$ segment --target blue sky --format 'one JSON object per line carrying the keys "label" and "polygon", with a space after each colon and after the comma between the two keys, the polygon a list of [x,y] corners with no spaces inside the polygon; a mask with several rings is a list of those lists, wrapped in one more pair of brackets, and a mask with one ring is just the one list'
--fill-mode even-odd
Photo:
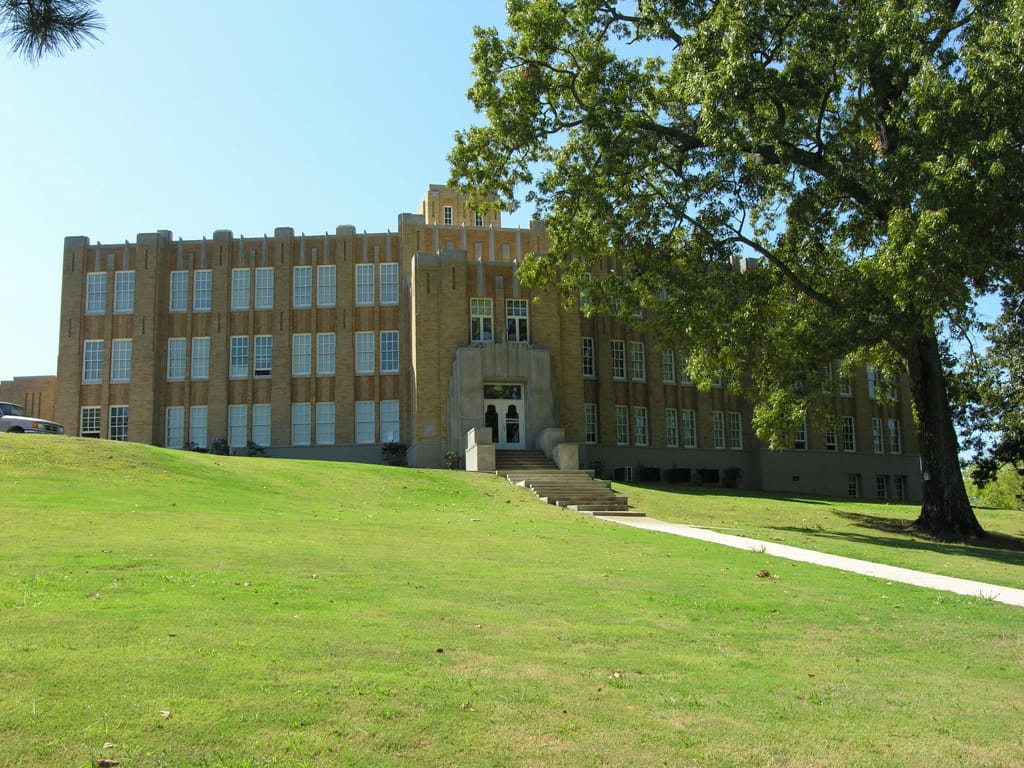
{"label": "blue sky", "polygon": [[[505,14],[502,0],[455,0],[441,4],[417,0],[380,0],[367,4],[338,0],[100,0],[106,26],[100,43],[32,66],[1,49],[0,86],[5,116],[2,123],[3,169],[0,178],[0,329],[0,379],[56,373],[63,237],[87,235],[93,243],[134,241],[136,233],[168,229],[187,240],[211,235],[215,229],[231,229],[236,235],[257,236],[284,225],[312,235],[349,223],[369,233],[395,229],[399,212],[415,212],[428,183],[446,183],[453,132],[480,120],[464,97],[471,82],[470,55],[474,25],[501,26]],[[504,216],[505,225],[528,224],[529,210]]]}

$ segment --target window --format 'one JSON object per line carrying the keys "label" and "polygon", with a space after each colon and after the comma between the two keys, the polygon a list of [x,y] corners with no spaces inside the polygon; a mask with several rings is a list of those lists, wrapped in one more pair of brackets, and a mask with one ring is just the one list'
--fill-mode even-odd
{"label": "window", "polygon": [[840,395],[846,397],[852,396],[852,378],[849,372],[840,368],[839,377],[839,387]]}
{"label": "window", "polygon": [[189,289],[188,285],[189,281],[189,275],[187,271],[172,271],[170,277],[170,285],[169,308],[169,312],[183,312],[187,311]]}
{"label": "window", "polygon": [[356,264],[356,295],[355,299],[357,305],[372,305],[374,301],[374,264]]}
{"label": "window", "polygon": [[742,425],[741,414],[738,412],[728,412],[727,415],[728,428],[729,448],[735,450],[742,449],[743,445]]}
{"label": "window", "polygon": [[645,350],[643,342],[630,342],[631,379],[635,381],[646,381],[646,376]]}
{"label": "window", "polygon": [[271,443],[271,404],[253,404],[252,409],[252,442],[261,447],[268,447]]}
{"label": "window", "polygon": [[582,337],[582,372],[584,377],[595,377],[595,354],[594,339],[590,337]]}
{"label": "window", "polygon": [[293,268],[293,308],[307,308],[311,306],[312,298],[312,268],[309,266],[298,266]]}
{"label": "window", "polygon": [[398,303],[398,291],[399,267],[398,263],[382,263],[380,266],[380,303],[383,305],[394,305]]}
{"label": "window", "polygon": [[598,418],[597,407],[595,403],[584,403],[584,442],[590,444],[596,444],[598,439]]}
{"label": "window", "polygon": [[474,212],[474,222],[475,226],[480,227],[484,226],[484,218],[483,214],[479,212]]}
{"label": "window", "polygon": [[493,341],[493,309],[492,300],[488,298],[470,298],[471,320],[471,342],[479,343],[480,342],[489,343]]}
{"label": "window", "polygon": [[592,304],[590,295],[593,277],[592,273],[586,272],[583,276],[580,286],[579,303],[579,307],[584,316],[589,317]]}
{"label": "window", "polygon": [[837,451],[837,434],[835,430],[830,430],[825,433],[826,451]]}
{"label": "window", "polygon": [[528,332],[528,301],[520,299],[511,299],[506,301],[507,341],[513,343],[527,343],[529,339]]}
{"label": "window", "polygon": [[98,383],[102,381],[103,362],[104,354],[104,340],[88,340],[84,342],[82,383]]}
{"label": "window", "polygon": [[878,454],[884,453],[884,438],[882,430],[882,420],[879,418],[871,418],[872,434],[872,441],[874,452]]}
{"label": "window", "polygon": [[195,337],[192,341],[191,378],[194,380],[204,380],[208,378],[209,374],[210,337]]}
{"label": "window", "polygon": [[115,339],[112,341],[111,362],[110,379],[111,383],[129,382],[130,378],[132,349],[132,339]]}
{"label": "window", "polygon": [[110,407],[109,414],[108,436],[110,440],[124,441],[128,441],[128,421],[129,407],[126,405],[116,405]]}
{"label": "window", "polygon": [[888,490],[889,480],[888,476],[882,475],[876,475],[876,498],[883,501],[888,498]]}
{"label": "window", "polygon": [[688,448],[697,448],[697,428],[695,411],[691,409],[684,409],[682,412],[682,429],[683,447]]}
{"label": "window", "polygon": [[255,309],[260,310],[267,310],[273,308],[274,295],[274,276],[272,267],[261,267],[255,269]]}
{"label": "window", "polygon": [[381,373],[398,373],[399,369],[399,331],[382,331],[380,335],[380,367]]}
{"label": "window", "polygon": [[898,454],[902,453],[902,447],[900,423],[898,419],[888,419],[889,446],[889,452],[893,454]]}
{"label": "window", "polygon": [[355,437],[356,443],[373,443],[375,440],[375,403],[372,401],[357,401],[355,404]]}
{"label": "window", "polygon": [[900,476],[898,475],[893,477],[894,485],[894,501],[902,502],[906,500],[906,490],[907,480],[906,476]]}
{"label": "window", "polygon": [[164,447],[171,448],[180,449],[184,447],[184,407],[180,406],[175,406],[166,408],[165,421],[165,440]]}
{"label": "window", "polygon": [[247,440],[247,406],[243,404],[228,405],[228,445],[232,448],[245,448]]}
{"label": "window", "polygon": [[335,374],[336,358],[336,337],[335,333],[317,333],[317,376],[330,376]]}
{"label": "window", "polygon": [[399,400],[385,400],[380,402],[380,430],[382,442],[398,442],[400,438],[399,423]]}
{"label": "window", "polygon": [[678,418],[676,409],[668,407],[665,411],[665,423],[666,445],[673,448],[678,447],[679,443],[678,424]]}
{"label": "window", "polygon": [[99,438],[101,429],[101,408],[98,406],[81,407],[80,416],[80,423],[79,436],[84,437]]}
{"label": "window", "polygon": [[649,441],[648,428],[648,412],[646,407],[633,407],[634,441],[636,446],[647,446]]}
{"label": "window", "polygon": [[712,411],[713,445],[715,449],[725,449],[726,445],[724,412],[720,411]]}
{"label": "window", "polygon": [[[273,349],[273,337],[270,335],[258,335],[254,337],[254,375],[257,377],[269,377],[272,371]],[[255,414],[254,416],[254,428],[255,426]]]}
{"label": "window", "polygon": [[310,445],[310,428],[311,408],[310,403],[292,403],[291,408],[291,445]]}
{"label": "window", "polygon": [[208,406],[190,406],[189,433],[189,442],[199,448],[206,448],[208,439],[207,433],[208,423]]}
{"label": "window", "polygon": [[688,371],[687,371],[684,359],[680,359],[678,367],[679,371],[679,383],[682,385],[692,385],[693,381]]}
{"label": "window", "polygon": [[663,351],[662,356],[663,383],[670,384],[675,383],[675,356],[673,351]]}
{"label": "window", "polygon": [[132,271],[124,271],[120,272],[115,272],[114,291],[114,299],[113,312],[126,314],[134,312],[135,284],[135,273]]}
{"label": "window", "polygon": [[848,488],[847,492],[849,497],[854,498],[859,498],[861,494],[860,491],[860,475],[854,474],[848,474]]}
{"label": "window", "polygon": [[249,350],[249,339],[245,336],[232,336],[230,340],[230,378],[244,378],[248,376]]}
{"label": "window", "polygon": [[168,339],[167,362],[167,380],[181,380],[185,378],[186,366],[186,339],[183,337]]}
{"label": "window", "polygon": [[355,335],[355,348],[356,352],[355,369],[355,374],[374,374],[375,366],[374,339],[374,334],[371,330],[370,332],[357,332]]}
{"label": "window", "polygon": [[309,376],[311,372],[311,335],[307,333],[303,334],[293,334],[292,339],[292,376]]}
{"label": "window", "polygon": [[616,430],[616,443],[619,445],[628,445],[629,441],[629,422],[628,406],[616,405],[615,408]]}
{"label": "window", "polygon": [[335,265],[319,265],[317,269],[317,305],[321,307],[333,307],[336,303],[336,269]]}
{"label": "window", "polygon": [[212,304],[212,270],[197,270],[194,272],[193,289],[193,312],[199,312],[210,311]]}
{"label": "window", "polygon": [[832,374],[832,367],[831,363],[827,363],[820,369],[819,373],[821,380],[821,389],[822,393],[830,393],[833,391]]}
{"label": "window", "polygon": [[247,268],[234,268],[232,272],[231,297],[231,309],[236,311],[241,310],[248,310],[250,301],[250,270]]}
{"label": "window", "polygon": [[869,399],[876,400],[876,373],[874,367],[870,364],[866,366],[866,370],[868,394]]}
{"label": "window", "polygon": [[612,364],[612,374],[614,379],[624,380],[626,376],[625,357],[625,342],[622,340],[611,340]]}
{"label": "window", "polygon": [[844,451],[851,452],[856,450],[856,446],[855,423],[853,417],[844,416],[842,419],[842,442]]}
{"label": "window", "polygon": [[796,428],[793,443],[793,448],[796,450],[806,450],[808,446],[807,429],[806,417]]}
{"label": "window", "polygon": [[451,226],[453,223],[453,211],[452,206],[443,206],[443,224],[446,226]]}
{"label": "window", "polygon": [[107,277],[106,273],[98,272],[87,273],[86,284],[86,314],[101,314],[105,312]]}
{"label": "window", "polygon": [[327,445],[334,444],[335,440],[335,404],[332,402],[318,402],[316,405],[316,443],[320,445]]}

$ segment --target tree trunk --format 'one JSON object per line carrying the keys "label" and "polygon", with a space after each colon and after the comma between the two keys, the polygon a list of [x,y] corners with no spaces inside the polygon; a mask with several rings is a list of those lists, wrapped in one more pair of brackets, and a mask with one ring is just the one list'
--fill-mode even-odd
{"label": "tree trunk", "polygon": [[907,353],[910,389],[915,409],[916,425],[922,468],[923,492],[921,514],[914,524],[916,530],[943,541],[968,541],[984,535],[984,531],[978,522],[968,499],[959,463],[959,446],[950,409],[936,335],[932,332],[921,335],[909,342]]}

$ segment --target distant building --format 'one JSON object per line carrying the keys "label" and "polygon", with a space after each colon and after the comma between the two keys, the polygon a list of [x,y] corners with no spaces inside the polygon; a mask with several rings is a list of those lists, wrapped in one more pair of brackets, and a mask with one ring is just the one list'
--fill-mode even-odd
{"label": "distant building", "polygon": [[0,401],[14,403],[22,406],[33,416],[48,420],[55,421],[55,403],[57,387],[57,376],[29,376],[19,377],[6,381],[0,381]]}
{"label": "distant building", "polygon": [[499,213],[477,214],[453,189],[431,185],[417,214],[399,214],[396,232],[366,234],[342,225],[332,234],[296,236],[291,228],[277,228],[272,236],[236,237],[229,231],[215,231],[211,239],[175,241],[169,231],[138,235],[134,243],[106,246],[78,236],[65,238],[56,417],[73,434],[175,447],[204,446],[221,437],[237,450],[255,442],[273,456],[380,462],[383,442],[402,442],[415,466],[444,467],[447,455],[463,458],[469,429],[487,430],[499,447],[511,450],[577,443],[580,466],[600,465],[605,474],[640,479],[655,468],[675,480],[711,483],[738,481],[739,487],[840,496],[915,500],[920,498],[919,462],[907,397],[887,406],[874,399],[867,373],[832,384],[840,430],[826,434],[805,430],[787,451],[769,451],[750,431],[750,405],[720,387],[701,393],[687,379],[684,362],[642,334],[606,317],[585,317],[576,309],[565,309],[558,294],[521,286],[515,270],[523,254],[548,248],[543,224],[502,229]]}

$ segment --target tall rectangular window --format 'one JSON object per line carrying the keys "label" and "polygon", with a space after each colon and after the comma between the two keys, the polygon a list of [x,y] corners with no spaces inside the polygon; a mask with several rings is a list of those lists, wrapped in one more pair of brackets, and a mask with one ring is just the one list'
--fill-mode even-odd
{"label": "tall rectangular window", "polygon": [[104,357],[104,340],[86,340],[84,343],[82,383],[98,383],[102,381],[102,377]]}
{"label": "tall rectangular window", "polygon": [[168,448],[180,449],[184,447],[184,407],[180,406],[166,407],[165,420],[165,441],[164,446]]}
{"label": "tall rectangular window", "polygon": [[493,339],[493,304],[490,298],[470,298],[471,320],[471,342],[478,343],[491,343]]}
{"label": "tall rectangular window", "polygon": [[672,408],[665,408],[665,425],[666,443],[667,447],[678,447],[679,443],[678,424],[678,418],[676,409]]}
{"label": "tall rectangular window", "polygon": [[380,403],[380,433],[382,442],[400,442],[399,414],[399,400],[382,400]]}
{"label": "tall rectangular window", "polygon": [[92,272],[87,274],[86,283],[86,314],[103,314],[105,310],[107,282],[107,274],[102,272]]}
{"label": "tall rectangular window", "polygon": [[742,420],[740,412],[727,412],[727,419],[729,443],[729,448],[737,450],[743,448]]}
{"label": "tall rectangular window", "polygon": [[372,401],[357,401],[355,404],[355,439],[356,443],[371,443],[375,442],[375,403]]}
{"label": "tall rectangular window", "polygon": [[583,376],[590,378],[595,377],[595,354],[594,339],[590,337],[582,337],[582,370]]}
{"label": "tall rectangular window", "polygon": [[868,395],[869,399],[876,400],[876,388],[877,378],[874,366],[868,364],[866,367],[866,371]]}
{"label": "tall rectangular window", "polygon": [[135,275],[134,271],[122,271],[115,272],[114,289],[114,297],[113,312],[116,314],[126,314],[134,312],[135,286]]}
{"label": "tall rectangular window", "polygon": [[506,303],[506,317],[507,341],[511,343],[529,343],[528,301],[520,299],[508,299]]}
{"label": "tall rectangular window", "polygon": [[247,378],[249,369],[249,340],[247,336],[232,336],[230,340],[230,378]]}
{"label": "tall rectangular window", "polygon": [[331,376],[335,374],[336,356],[336,337],[335,333],[317,333],[317,376]]}
{"label": "tall rectangular window", "polygon": [[476,227],[480,227],[484,226],[484,216],[479,212],[474,212],[474,224]]}
{"label": "tall rectangular window", "polygon": [[245,448],[247,441],[248,421],[247,410],[247,406],[243,404],[228,405],[228,445],[232,448]]}
{"label": "tall rectangular window", "polygon": [[889,452],[893,454],[898,454],[902,453],[902,446],[900,422],[899,419],[888,419],[889,448]]}
{"label": "tall rectangular window", "polygon": [[884,438],[882,424],[882,420],[879,418],[871,418],[872,434],[872,439],[873,449],[876,454],[884,453]]}
{"label": "tall rectangular window", "polygon": [[824,393],[830,393],[833,391],[832,374],[832,367],[831,363],[827,363],[820,369],[819,374],[821,381],[821,391]]}
{"label": "tall rectangular window", "polygon": [[594,403],[584,403],[584,442],[590,444],[596,444],[598,440],[598,416],[597,405]]}
{"label": "tall rectangular window", "polygon": [[883,501],[888,498],[888,492],[889,478],[885,475],[876,475],[876,499]]}
{"label": "tall rectangular window", "polygon": [[852,396],[852,378],[850,372],[841,368],[838,375],[839,381],[839,392],[841,396],[848,397]]}
{"label": "tall rectangular window", "polygon": [[316,443],[320,445],[327,445],[334,444],[335,440],[335,404],[332,402],[318,402],[316,405]]}
{"label": "tall rectangular window", "polygon": [[291,445],[310,445],[310,433],[311,405],[308,403],[292,403],[291,408]]}
{"label": "tall rectangular window", "polygon": [[649,441],[648,426],[648,412],[646,407],[633,407],[634,441],[636,446],[647,446]]}
{"label": "tall rectangular window", "polygon": [[630,342],[631,379],[635,381],[646,381],[646,376],[645,348],[643,342]]}
{"label": "tall rectangular window", "polygon": [[398,303],[399,293],[399,263],[380,263],[380,303],[383,305],[394,305]]}
{"label": "tall rectangular window", "polygon": [[311,372],[311,334],[307,333],[292,335],[292,376],[309,376]]}
{"label": "tall rectangular window", "polygon": [[204,405],[190,407],[189,428],[189,442],[197,448],[207,448],[208,436],[208,406]]}
{"label": "tall rectangular window", "polygon": [[336,303],[336,265],[319,265],[317,269],[317,305],[321,307],[333,307]]}
{"label": "tall rectangular window", "polygon": [[260,267],[255,269],[255,309],[260,310],[268,310],[273,309],[274,295],[274,271],[272,267]]}
{"label": "tall rectangular window", "polygon": [[715,449],[723,449],[726,447],[725,422],[724,413],[721,411],[712,411],[712,418],[713,445]]}
{"label": "tall rectangular window", "polygon": [[443,224],[446,226],[451,226],[453,223],[453,210],[452,206],[443,206]]}
{"label": "tall rectangular window", "polygon": [[835,430],[828,430],[825,434],[825,443],[827,451],[837,451],[838,447],[837,440],[837,434]]}
{"label": "tall rectangular window", "polygon": [[612,367],[612,374],[614,379],[624,380],[626,376],[625,349],[625,342],[622,340],[611,340]]}
{"label": "tall rectangular window", "polygon": [[356,283],[355,290],[355,301],[356,305],[372,305],[374,301],[375,285],[374,264],[357,264],[355,268]]}
{"label": "tall rectangular window", "polygon": [[187,341],[184,337],[168,338],[167,361],[167,380],[181,380],[185,378],[186,368],[186,345]]}
{"label": "tall rectangular window", "polygon": [[207,312],[211,310],[212,304],[212,270],[207,269],[205,270],[195,270],[193,277],[193,312]]}
{"label": "tall rectangular window", "polygon": [[855,423],[853,417],[845,416],[842,419],[842,438],[843,450],[849,452],[856,451],[856,446]]}
{"label": "tall rectangular window", "polygon": [[254,337],[254,375],[257,377],[270,377],[272,372],[273,350],[273,337],[270,335],[258,335]]}
{"label": "tall rectangular window", "polygon": [[861,496],[860,483],[860,475],[856,474],[848,474],[848,496],[852,498],[858,498]]}
{"label": "tall rectangular window", "polygon": [[688,448],[697,448],[697,434],[696,415],[694,410],[685,408],[682,412],[682,429],[683,447]]}
{"label": "tall rectangular window", "polygon": [[192,341],[191,376],[192,380],[204,380],[208,378],[209,374],[210,344],[210,337],[195,337]]}
{"label": "tall rectangular window", "polygon": [[382,331],[380,335],[380,367],[381,373],[398,373],[399,369],[399,331]]}
{"label": "tall rectangular window", "polygon": [[249,309],[250,300],[250,270],[247,268],[234,268],[232,272],[231,297],[231,309],[236,311]]}
{"label": "tall rectangular window", "polygon": [[293,268],[293,308],[307,308],[311,306],[312,300],[312,270],[311,266],[298,266]]}
{"label": "tall rectangular window", "polygon": [[617,405],[615,407],[616,435],[616,443],[619,445],[628,445],[629,441],[629,415],[627,406]]}
{"label": "tall rectangular window", "polygon": [[375,369],[374,333],[370,331],[368,332],[357,332],[355,335],[355,351],[356,355],[355,364],[355,374],[373,374]]}
{"label": "tall rectangular window", "polygon": [[253,404],[252,409],[252,442],[261,447],[268,447],[271,443],[271,404]]}
{"label": "tall rectangular window", "polygon": [[101,433],[101,427],[102,411],[100,406],[87,406],[81,408],[80,415],[80,420],[79,437],[99,438]]}
{"label": "tall rectangular window", "polygon": [[668,384],[675,384],[675,355],[673,351],[663,351],[662,356],[663,383]]}
{"label": "tall rectangular window", "polygon": [[132,350],[132,339],[114,339],[112,342],[110,379],[111,383],[129,382],[130,378]]}
{"label": "tall rectangular window", "polygon": [[170,280],[169,312],[186,312],[188,307],[189,285],[189,272],[182,270],[171,271]]}
{"label": "tall rectangular window", "polygon": [[898,475],[893,477],[894,485],[894,501],[902,502],[906,500],[907,477]]}
{"label": "tall rectangular window", "polygon": [[110,407],[109,412],[108,434],[109,440],[124,441],[128,441],[128,427],[129,407],[126,405],[115,405]]}
{"label": "tall rectangular window", "polygon": [[793,448],[796,450],[806,450],[808,446],[807,429],[806,417],[797,425],[793,442]]}

